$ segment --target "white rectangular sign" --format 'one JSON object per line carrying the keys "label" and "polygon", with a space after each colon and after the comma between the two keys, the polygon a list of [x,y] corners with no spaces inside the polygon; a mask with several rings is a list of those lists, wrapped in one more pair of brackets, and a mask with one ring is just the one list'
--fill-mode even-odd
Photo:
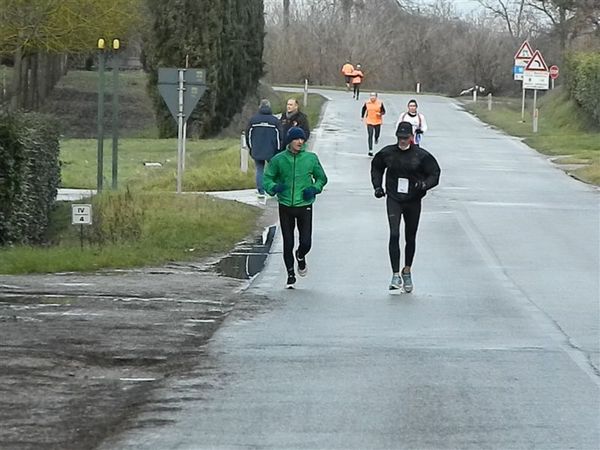
{"label": "white rectangular sign", "polygon": [[92,224],[92,204],[72,204],[72,224]]}
{"label": "white rectangular sign", "polygon": [[529,71],[525,70],[523,77],[523,89],[549,90],[549,72]]}

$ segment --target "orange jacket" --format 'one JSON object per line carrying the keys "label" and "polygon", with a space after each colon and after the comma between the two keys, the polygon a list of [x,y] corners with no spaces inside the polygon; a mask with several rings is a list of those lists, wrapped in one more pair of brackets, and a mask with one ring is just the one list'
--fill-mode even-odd
{"label": "orange jacket", "polygon": [[354,69],[353,65],[349,63],[345,63],[342,68],[341,71],[345,76],[352,76]]}
{"label": "orange jacket", "polygon": [[362,81],[363,76],[364,78],[363,72],[360,70],[354,70],[354,71],[352,74],[353,79],[352,80],[352,84],[360,84]]}
{"label": "orange jacket", "polygon": [[366,125],[382,125],[382,117],[385,113],[385,109],[382,102],[380,100],[376,100],[373,102],[369,100],[363,105],[362,112],[362,117],[366,117]]}

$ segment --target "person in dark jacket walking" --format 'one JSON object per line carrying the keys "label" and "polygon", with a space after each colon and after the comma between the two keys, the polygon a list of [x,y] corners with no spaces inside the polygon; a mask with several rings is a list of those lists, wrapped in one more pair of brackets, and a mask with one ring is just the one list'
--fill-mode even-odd
{"label": "person in dark jacket walking", "polygon": [[279,120],[272,113],[271,105],[268,99],[263,99],[260,104],[258,113],[253,116],[249,121],[246,131],[246,142],[256,167],[256,187],[259,198],[264,198],[265,192],[263,186],[263,176],[266,162],[270,161],[273,156],[278,152],[282,145],[281,130]]}
{"label": "person in dark jacket walking", "polygon": [[[283,240],[283,257],[287,272],[286,288],[292,288],[296,282],[294,267],[294,257],[298,266],[298,274],[303,277],[307,274],[307,267],[306,256],[312,247],[312,223],[313,205],[316,195],[321,193],[327,182],[327,177],[316,154],[306,150],[305,135],[304,130],[299,127],[291,127],[287,135],[288,144],[285,151],[279,153],[272,159],[265,172],[264,181],[265,190],[271,195],[277,195],[279,206],[279,214],[280,224]],[[299,233],[299,245],[294,255],[295,238],[294,233],[297,225]]]}
{"label": "person in dark jacket walking", "polygon": [[[286,112],[282,113],[280,121],[282,130],[282,136],[286,137],[291,127],[298,127],[303,129],[305,136],[305,142],[310,138],[310,130],[307,116],[299,110],[299,104],[296,98],[291,98],[287,100],[286,108]],[[283,141],[282,146],[282,150],[286,147],[288,143]]]}
{"label": "person in dark jacket walking", "polygon": [[[399,123],[396,132],[397,144],[385,146],[374,157],[371,164],[371,176],[375,198],[381,198],[387,194],[387,213],[390,232],[389,241],[389,255],[393,274],[389,289],[393,290],[400,289],[403,283],[405,292],[411,292],[413,288],[411,272],[416,246],[416,236],[421,210],[421,200],[428,190],[438,185],[441,171],[436,159],[427,151],[411,141],[413,134],[412,123],[403,121]],[[403,216],[405,225],[405,265],[400,273],[400,223]],[[386,182],[385,191],[382,186],[384,174]]]}

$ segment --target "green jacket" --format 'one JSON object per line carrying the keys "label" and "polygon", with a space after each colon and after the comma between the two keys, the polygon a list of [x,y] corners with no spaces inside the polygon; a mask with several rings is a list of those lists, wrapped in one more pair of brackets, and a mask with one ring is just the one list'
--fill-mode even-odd
{"label": "green jacket", "polygon": [[265,191],[271,195],[275,193],[275,186],[279,185],[283,185],[283,191],[277,194],[279,203],[291,207],[298,207],[310,205],[315,201],[315,197],[309,200],[304,199],[303,192],[307,187],[312,187],[316,188],[317,193],[321,193],[323,188],[327,182],[327,177],[316,154],[311,152],[306,151],[306,144],[303,144],[299,152],[295,155],[290,151],[289,146],[283,151],[274,156],[268,164],[263,177],[263,184]]}

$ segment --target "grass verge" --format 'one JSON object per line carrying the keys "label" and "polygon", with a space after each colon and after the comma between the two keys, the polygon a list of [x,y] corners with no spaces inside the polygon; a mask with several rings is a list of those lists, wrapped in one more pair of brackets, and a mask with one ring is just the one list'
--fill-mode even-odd
{"label": "grass verge", "polygon": [[[240,158],[239,139],[212,139],[210,140],[189,140],[186,144],[186,169],[182,187],[186,191],[208,191],[250,188],[254,185],[253,166],[246,173],[240,172]],[[122,139],[119,144],[118,184],[136,190],[152,190],[175,191],[177,166],[177,139]],[[70,139],[61,141],[62,186],[72,188],[95,189],[97,164],[96,159],[96,141],[89,139]],[[104,186],[111,186],[111,174],[112,160],[109,152],[104,161]],[[151,166],[144,163],[160,163],[162,166]],[[110,142],[106,141],[105,148],[110,149]]]}
{"label": "grass verge", "polygon": [[[119,140],[118,191],[105,193],[92,199],[94,224],[83,229],[83,249],[80,242],[79,228],[71,225],[71,203],[58,202],[51,218],[45,245],[41,247],[20,246],[0,249],[0,273],[38,273],[76,271],[91,271],[107,268],[125,268],[161,264],[170,261],[193,260],[212,254],[225,252],[242,239],[255,227],[260,211],[252,207],[193,194],[180,196],[168,193],[176,191],[177,139],[163,139],[124,138]],[[254,187],[254,168],[251,158],[248,173],[241,173],[239,139],[226,139],[188,140],[186,144],[186,168],[182,190],[189,192],[231,190]],[[89,189],[95,189],[97,173],[97,143],[95,139],[74,139],[64,138],[61,142],[62,187]],[[71,80],[65,79],[64,91],[86,94],[90,101],[94,87],[94,74],[80,73]],[[313,127],[317,124],[325,99],[318,94],[309,94],[309,106],[303,109]],[[104,186],[109,187],[112,183],[111,141],[107,139],[104,146]],[[284,108],[288,97],[301,98],[302,94],[281,91],[273,103],[276,114]],[[142,98],[138,74],[129,74],[132,91]],[[68,108],[71,115],[78,108]],[[129,136],[141,134],[130,131]]]}
{"label": "grass verge", "polygon": [[69,220],[70,204],[60,202],[53,214],[52,226],[48,235],[49,247],[20,247],[0,249],[0,273],[10,274],[79,271],[83,272],[107,268],[125,268],[158,264],[170,261],[194,260],[208,255],[226,251],[246,236],[249,230],[255,227],[259,213],[258,209],[242,204],[220,200],[204,195],[180,195],[161,193],[142,194],[124,191],[115,193],[107,192],[93,198],[93,210],[94,224],[84,228],[82,249],[79,227],[71,225]]}
{"label": "grass verge", "polygon": [[487,110],[487,102],[483,101],[476,104],[469,103],[465,104],[466,108],[482,120],[512,135],[524,138],[526,144],[544,154],[556,157],[555,162],[559,164],[582,164],[580,168],[569,169],[569,172],[583,181],[600,186],[600,131],[587,114],[560,88],[543,96],[538,102],[539,116],[538,132],[534,133],[532,129],[531,112],[532,105],[527,103],[525,121],[521,123],[521,98],[500,98],[495,100],[492,111]]}

